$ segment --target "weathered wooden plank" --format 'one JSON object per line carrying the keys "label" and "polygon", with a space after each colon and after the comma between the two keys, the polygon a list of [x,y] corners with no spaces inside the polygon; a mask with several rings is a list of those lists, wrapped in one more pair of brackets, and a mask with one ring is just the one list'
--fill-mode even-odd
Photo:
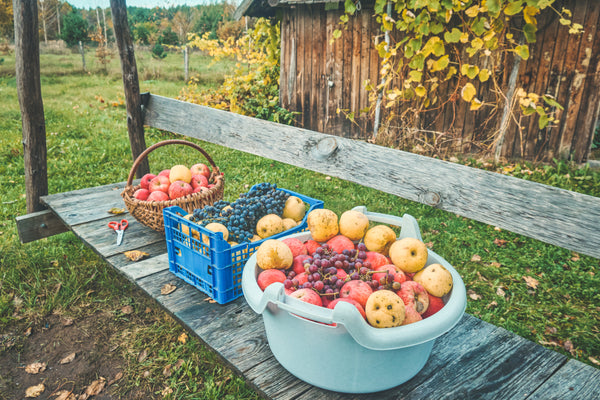
{"label": "weathered wooden plank", "polygon": [[[361,34],[361,12],[356,12],[353,16],[349,16],[352,21],[352,49],[351,62],[352,68],[350,77],[351,81],[347,83],[350,90],[350,107],[349,112],[354,114],[357,121],[360,114],[360,102],[361,84],[360,80],[362,67],[361,62],[362,41]],[[349,137],[356,138],[360,137],[360,129],[359,125],[352,123]]]}
{"label": "weathered wooden plank", "polygon": [[295,7],[295,30],[294,35],[296,38],[296,63],[297,67],[296,74],[296,102],[294,110],[300,112],[300,114],[297,118],[297,124],[301,126],[305,126],[308,117],[304,108],[304,87],[306,78],[305,63],[306,65],[304,56],[305,52],[305,48],[307,44],[304,39],[305,19],[303,7]]}
{"label": "weathered wooden plank", "polygon": [[572,359],[571,359],[541,386],[534,391],[528,398],[534,400],[575,400],[598,399],[600,391],[600,370]]}
{"label": "weathered wooden plank", "polygon": [[280,24],[280,70],[279,83],[280,91],[279,102],[281,107],[285,109],[289,109],[288,85],[286,84],[288,81],[288,75],[290,72],[290,54],[289,56],[291,39],[290,30],[290,23],[289,12],[286,10],[282,12],[282,16]]}
{"label": "weathered wooden plank", "polygon": [[[136,262],[129,261],[129,263],[119,268],[114,265],[120,271],[127,276],[130,280],[134,281],[169,269],[169,262],[167,253],[164,252],[158,256],[149,258]],[[119,258],[119,259],[128,260],[123,254],[111,257],[114,259]]]}
{"label": "weathered wooden plank", "polygon": [[[149,254],[144,261],[153,258],[158,258],[158,256],[165,257],[165,260],[169,260],[166,256],[167,251],[166,240],[155,242],[148,245],[142,246],[135,249]],[[107,261],[114,267],[123,272],[124,272],[131,268],[135,270],[135,266],[142,261],[130,261],[124,254],[120,253],[115,255],[107,257]],[[141,276],[134,276],[133,271],[131,276],[138,280]]]}
{"label": "weathered wooden plank", "polygon": [[[150,100],[146,115],[146,123],[158,128],[186,135],[242,151],[334,176],[408,199],[432,206],[562,247],[600,258],[600,198],[593,197],[533,182],[367,143],[255,119],[210,108],[153,95]],[[330,156],[319,152],[323,145],[334,143],[338,145]],[[273,148],[267,143],[278,143]]]}
{"label": "weathered wooden plank", "polygon": [[354,37],[353,32],[355,28],[354,22],[356,18],[349,18],[347,24],[348,28],[343,30],[341,38],[343,44],[342,79],[341,86],[342,90],[341,95],[340,118],[344,121],[338,134],[339,136],[346,137],[351,137],[352,123],[346,118],[346,114],[352,109],[352,93],[351,88],[353,76],[353,62],[352,62],[354,42],[353,41]]}
{"label": "weathered wooden plank", "polygon": [[69,228],[57,217],[55,213],[50,210],[44,210],[15,217],[20,242],[24,244],[61,233],[69,231]]}

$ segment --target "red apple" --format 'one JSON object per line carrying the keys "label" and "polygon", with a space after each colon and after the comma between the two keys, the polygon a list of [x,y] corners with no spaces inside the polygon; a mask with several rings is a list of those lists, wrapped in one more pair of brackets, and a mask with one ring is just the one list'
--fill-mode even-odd
{"label": "red apple", "polygon": [[150,181],[149,188],[149,190],[151,193],[155,191],[160,191],[165,193],[166,194],[168,193],[168,189],[170,185],[170,182],[168,177],[163,175],[158,175]]}
{"label": "red apple", "polygon": [[267,287],[273,283],[277,282],[281,282],[283,283],[286,278],[286,276],[284,272],[280,270],[276,269],[269,269],[260,272],[257,278],[257,282],[260,288],[263,292]]}
{"label": "red apple", "polygon": [[336,275],[338,278],[339,279],[345,279],[347,276],[348,275],[346,271],[340,268],[338,268],[336,274]]}
{"label": "red apple", "polygon": [[356,301],[364,308],[366,304],[368,297],[372,294],[373,290],[369,284],[363,281],[359,280],[350,280],[344,284],[340,290],[340,297],[345,298],[350,298]]}
{"label": "red apple", "polygon": [[192,173],[192,175],[195,175],[200,174],[204,176],[208,179],[210,176],[211,171],[209,167],[207,165],[202,163],[197,163],[199,164],[194,164],[190,169]]}
{"label": "red apple", "polygon": [[145,189],[149,189],[149,185],[150,181],[157,175],[155,175],[151,173],[147,173],[142,177],[140,182],[141,188]]}
{"label": "red apple", "polygon": [[370,263],[370,269],[374,269],[382,265],[389,264],[391,263],[389,259],[384,255],[380,253],[371,251],[367,251],[366,254],[367,257],[365,261],[371,262]]}
{"label": "red apple", "polygon": [[426,318],[436,313],[443,308],[445,304],[444,303],[442,299],[442,298],[431,295],[429,295],[429,306],[425,312],[422,315],[423,318]]}
{"label": "red apple", "polygon": [[306,288],[302,288],[293,292],[290,296],[298,299],[305,302],[319,306],[322,306],[322,302],[321,298],[317,292],[312,289]]}
{"label": "red apple", "polygon": [[421,315],[412,307],[405,307],[405,318],[403,321],[402,325],[406,325],[412,323],[417,322],[423,319]]}
{"label": "red apple", "polygon": [[298,286],[300,286],[307,282],[307,276],[306,272],[303,272],[295,276],[295,278],[298,282]]}
{"label": "red apple", "polygon": [[192,187],[195,189],[200,186],[201,187],[208,187],[208,181],[207,177],[201,174],[195,174],[197,175],[192,175],[191,182]]}
{"label": "red apple", "polygon": [[151,192],[147,199],[147,201],[165,201],[169,200],[167,193],[157,190],[158,191]]}
{"label": "red apple", "polygon": [[170,199],[174,199],[182,197],[191,194],[193,190],[192,186],[188,183],[181,181],[177,180],[170,184],[168,190],[168,194]]}
{"label": "red apple", "polygon": [[350,239],[343,235],[339,234],[330,239],[326,242],[332,250],[336,251],[338,254],[342,254],[343,250],[347,249],[348,250],[352,250],[355,248],[354,244]]}
{"label": "red apple", "polygon": [[401,284],[401,289],[396,292],[402,299],[407,309],[408,308],[414,308],[419,314],[423,314],[427,309],[429,305],[429,295],[425,288],[419,283],[415,281],[410,280],[405,282]]}
{"label": "red apple", "polygon": [[294,258],[295,257],[301,255],[307,255],[308,253],[304,243],[297,238],[286,238],[281,240],[284,243],[289,247],[292,252]]}
{"label": "red apple", "polygon": [[147,200],[150,193],[150,191],[146,188],[140,188],[135,191],[133,195],[136,199],[144,201]]}
{"label": "red apple", "polygon": [[316,249],[321,246],[319,243],[314,240],[310,239],[304,243],[307,249],[309,255],[313,255]]}
{"label": "red apple", "polygon": [[311,259],[311,257],[307,255],[299,255],[294,257],[292,267],[293,270],[296,274],[297,275],[302,273],[305,272],[304,264],[307,259]]}
{"label": "red apple", "polygon": [[335,305],[340,302],[347,302],[354,305],[357,309],[361,315],[362,317],[366,319],[366,314],[363,307],[355,300],[351,298],[343,297],[334,300],[330,302],[327,306],[327,308],[332,309],[334,309]]}
{"label": "red apple", "polygon": [[382,278],[386,277],[388,273],[390,273],[395,276],[394,277],[394,281],[395,279],[396,269],[395,265],[391,264],[386,264],[378,266],[372,270],[376,271],[383,271],[381,272],[377,272],[372,275],[372,279],[378,281],[376,282],[380,282]]}
{"label": "red apple", "polygon": [[168,178],[170,174],[170,169],[166,169],[161,171],[160,171],[158,175],[167,177]]}
{"label": "red apple", "polygon": [[208,188],[203,186],[197,186],[197,187],[193,189],[192,193],[197,193],[201,192],[208,191]]}

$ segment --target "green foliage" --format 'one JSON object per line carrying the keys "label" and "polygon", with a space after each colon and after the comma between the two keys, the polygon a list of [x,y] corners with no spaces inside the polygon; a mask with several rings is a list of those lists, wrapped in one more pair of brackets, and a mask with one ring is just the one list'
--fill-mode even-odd
{"label": "green foliage", "polygon": [[175,46],[179,45],[179,40],[176,33],[172,30],[170,26],[163,30],[158,40],[158,43],[168,46]]}
{"label": "green foliage", "polygon": [[228,76],[223,84],[219,89],[208,91],[198,91],[194,78],[188,87],[184,89],[181,96],[184,100],[259,118],[291,125],[293,121],[293,114],[279,106],[279,91],[280,33],[278,24],[273,24],[265,19],[259,19],[253,28],[235,42],[232,37],[228,41],[214,40],[210,39],[210,34],[206,33],[203,37],[194,36],[188,45],[207,52],[218,60],[224,58],[234,57],[238,62],[236,70],[233,76]]}
{"label": "green foliage", "polygon": [[160,43],[156,43],[152,48],[152,57],[156,59],[164,59],[167,55],[167,53],[164,48]]}
{"label": "green foliage", "polygon": [[63,17],[62,21],[61,38],[70,47],[76,46],[79,42],[85,43],[89,41],[88,34],[88,23],[83,18],[79,12],[74,11]]}

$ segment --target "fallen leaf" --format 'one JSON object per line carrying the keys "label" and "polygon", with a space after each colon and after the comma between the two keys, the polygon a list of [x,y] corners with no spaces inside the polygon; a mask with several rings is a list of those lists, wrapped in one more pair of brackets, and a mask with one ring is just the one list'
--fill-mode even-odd
{"label": "fallen leaf", "polygon": [[478,270],[477,272],[476,272],[479,279],[480,280],[486,282],[488,281],[485,277],[484,278]]}
{"label": "fallen leaf", "polygon": [[59,391],[54,393],[54,396],[57,396],[55,400],[77,400],[76,396],[71,392],[73,391],[61,390]]}
{"label": "fallen leaf", "polygon": [[596,365],[600,365],[600,360],[599,362],[596,358],[589,356],[588,358],[592,363]]}
{"label": "fallen leaf", "polygon": [[32,363],[28,365],[25,367],[25,371],[30,374],[37,374],[46,370],[46,363],[36,362],[37,363]]}
{"label": "fallen leaf", "polygon": [[482,261],[481,260],[481,256],[480,256],[476,254],[474,254],[471,259],[471,261],[476,262]]}
{"label": "fallen leaf", "polygon": [[498,227],[494,227],[494,230],[499,232],[503,230],[502,229]]}
{"label": "fallen leaf", "polygon": [[121,308],[121,311],[122,313],[127,315],[133,313],[133,307],[130,305],[126,305]]}
{"label": "fallen leaf", "polygon": [[77,353],[73,352],[71,353],[59,361],[59,364],[67,364],[71,362],[75,359]]}
{"label": "fallen leaf", "polygon": [[147,349],[145,349],[139,354],[138,358],[138,362],[140,363],[144,361],[147,357],[148,354]]}
{"label": "fallen leaf", "polygon": [[167,397],[166,396],[173,393],[173,390],[169,387],[165,387],[162,391],[162,393],[161,391],[163,397]]}
{"label": "fallen leaf", "polygon": [[536,279],[532,277],[528,276],[523,276],[523,278],[525,281],[527,285],[527,286],[535,290],[539,284],[539,281]]}
{"label": "fallen leaf", "polygon": [[123,214],[127,211],[126,210],[125,208],[120,208],[114,207],[110,209],[109,208],[108,213],[109,213],[117,215]]}
{"label": "fallen leaf", "polygon": [[169,364],[167,365],[166,365],[162,372],[163,376],[168,377],[170,377],[172,373],[172,366],[173,365]]}
{"label": "fallen leaf", "polygon": [[184,363],[184,360],[180,359],[174,364],[173,369],[175,370],[179,369]]}
{"label": "fallen leaf", "polygon": [[117,373],[113,379],[109,381],[107,385],[109,386],[116,382],[117,381],[121,379],[122,379],[123,375],[123,371],[122,373],[121,371]]}
{"label": "fallen leaf", "polygon": [[489,264],[491,265],[489,266],[497,267],[497,268],[501,267],[501,263],[497,262],[493,262]]}
{"label": "fallen leaf", "polygon": [[566,340],[563,345],[563,348],[567,351],[572,354],[574,353],[574,348],[573,344],[571,340]]}
{"label": "fallen leaf", "polygon": [[187,340],[188,337],[186,333],[185,332],[183,333],[178,337],[178,341],[183,344],[185,344]]}
{"label": "fallen leaf", "polygon": [[139,250],[130,250],[132,251],[127,251],[123,253],[128,259],[134,262],[138,261],[145,258],[149,256],[149,254],[145,252],[143,252]]}
{"label": "fallen leaf", "polygon": [[472,290],[468,290],[467,293],[472,300],[478,300],[482,298],[481,295],[478,294]]}
{"label": "fallen leaf", "polygon": [[152,312],[152,309],[150,307],[146,307],[145,312],[147,314]]}
{"label": "fallen leaf", "polygon": [[163,295],[167,295],[171,293],[176,290],[177,287],[175,285],[168,283],[161,288],[161,294]]}
{"label": "fallen leaf", "polygon": [[24,336],[28,337],[29,336],[30,336],[32,332],[32,328],[30,326],[29,329],[28,327],[24,333]]}
{"label": "fallen leaf", "polygon": [[498,296],[505,297],[505,291],[502,289],[504,288],[498,287],[496,291],[496,293]]}
{"label": "fallen leaf", "polygon": [[560,347],[560,344],[553,340],[551,341],[545,341],[541,340],[537,342],[543,345],[548,345]]}
{"label": "fallen leaf", "polygon": [[495,307],[499,304],[495,301],[493,301],[487,305],[486,308],[487,309],[494,307]]}
{"label": "fallen leaf", "polygon": [[44,384],[39,384],[37,385],[28,387],[25,392],[25,397],[34,398],[39,396],[44,392],[45,388]]}
{"label": "fallen leaf", "polygon": [[100,379],[93,381],[85,390],[85,394],[92,396],[98,395],[103,389],[106,383],[106,379],[104,377],[100,377]]}
{"label": "fallen leaf", "polygon": [[65,326],[69,326],[73,324],[73,319],[69,318],[65,318],[67,319],[62,319],[61,321],[64,327]]}
{"label": "fallen leaf", "polygon": [[507,241],[508,240],[500,239],[496,238],[495,240],[494,238],[494,244],[495,244],[499,247],[504,247],[506,245]]}
{"label": "fallen leaf", "polygon": [[556,327],[552,327],[546,326],[545,330],[545,334],[555,334],[557,333],[557,329]]}

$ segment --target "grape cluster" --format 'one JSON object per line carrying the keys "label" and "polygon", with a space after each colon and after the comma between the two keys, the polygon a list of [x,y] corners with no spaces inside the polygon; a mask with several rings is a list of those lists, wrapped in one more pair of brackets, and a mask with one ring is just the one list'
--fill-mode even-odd
{"label": "grape cluster", "polygon": [[276,184],[264,182],[254,186],[248,192],[240,194],[237,200],[231,202],[220,200],[211,205],[193,211],[191,220],[202,226],[212,222],[217,222],[222,224],[229,230],[229,240],[240,243],[249,242],[254,235],[257,222],[264,216],[270,214],[275,214],[281,216],[287,199],[290,195],[286,192],[277,189]]}

